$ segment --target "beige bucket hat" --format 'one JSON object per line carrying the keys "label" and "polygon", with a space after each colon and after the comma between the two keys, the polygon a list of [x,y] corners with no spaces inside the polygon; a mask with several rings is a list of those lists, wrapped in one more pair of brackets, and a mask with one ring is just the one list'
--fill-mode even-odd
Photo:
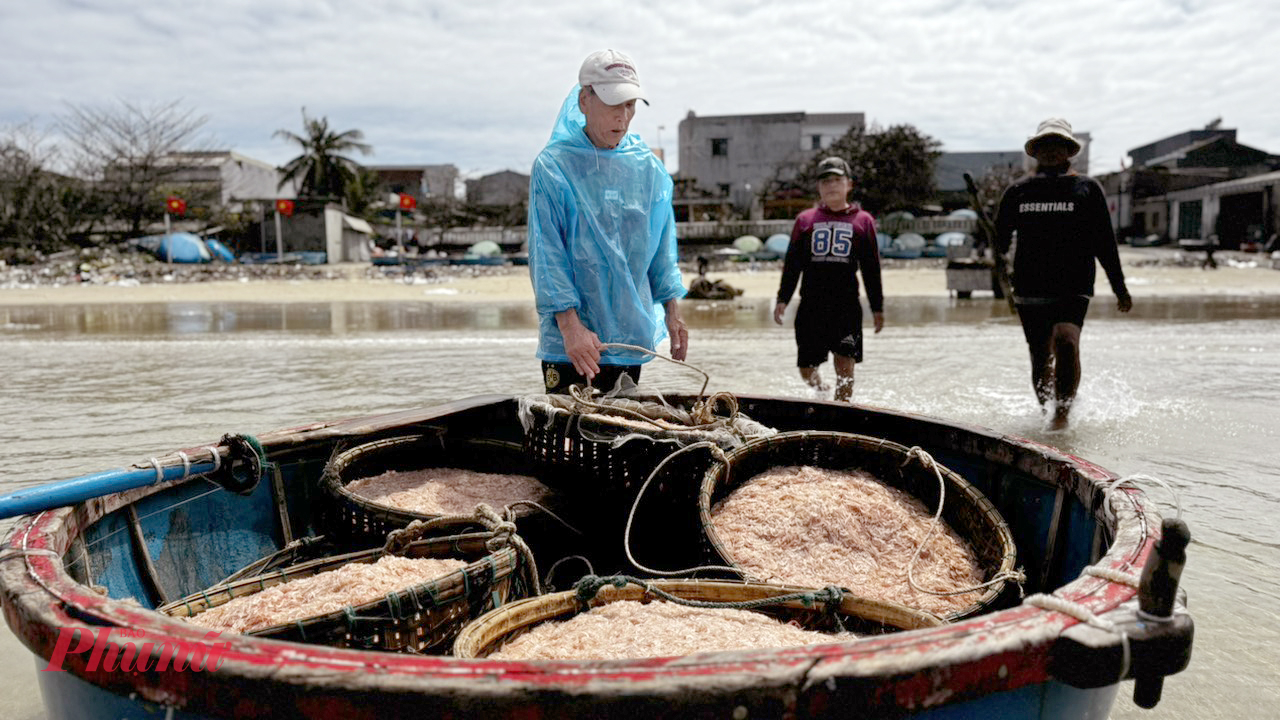
{"label": "beige bucket hat", "polygon": [[1070,123],[1063,118],[1049,118],[1040,123],[1035,134],[1026,140],[1023,150],[1030,156],[1035,144],[1041,140],[1050,137],[1054,137],[1066,141],[1071,147],[1070,156],[1075,156],[1081,149],[1081,143],[1074,137]]}

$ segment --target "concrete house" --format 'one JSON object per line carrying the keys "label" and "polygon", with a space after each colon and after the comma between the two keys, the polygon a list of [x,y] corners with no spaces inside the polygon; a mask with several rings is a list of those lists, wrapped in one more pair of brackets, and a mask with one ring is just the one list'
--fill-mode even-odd
{"label": "concrete house", "polygon": [[674,203],[677,221],[713,220],[727,208],[754,217],[760,192],[773,178],[790,179],[815,154],[828,147],[852,127],[865,125],[864,113],[840,113],[814,114],[802,112],[700,117],[692,111],[680,122],[678,131],[679,169]]}
{"label": "concrete house", "polygon": [[473,205],[490,206],[513,206],[528,202],[530,175],[506,170],[466,181],[467,201]]}
{"label": "concrete house", "polygon": [[436,164],[434,165],[371,165],[365,167],[377,176],[388,192],[410,194],[421,204],[434,200],[458,200],[457,187],[459,176],[458,168],[451,164]]}
{"label": "concrete house", "polygon": [[1115,226],[1122,237],[1156,236],[1170,240],[1205,240],[1216,234],[1221,248],[1234,249],[1261,236],[1265,239],[1277,229],[1273,171],[1280,169],[1280,157],[1239,143],[1235,129],[1221,128],[1218,120],[1203,129],[1182,132],[1130,150],[1131,167],[1100,179],[1106,191]]}
{"label": "concrete house", "polygon": [[178,186],[185,185],[196,187],[207,193],[211,201],[233,212],[245,212],[244,203],[248,201],[272,202],[276,199],[297,197],[296,187],[291,184],[279,188],[280,173],[274,165],[229,150],[221,151],[200,151],[172,153],[165,160],[176,169],[165,178],[167,183]]}

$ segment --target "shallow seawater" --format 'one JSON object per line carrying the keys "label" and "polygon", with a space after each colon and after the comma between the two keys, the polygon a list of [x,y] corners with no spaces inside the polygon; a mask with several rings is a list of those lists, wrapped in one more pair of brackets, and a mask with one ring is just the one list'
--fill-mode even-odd
{"label": "shallow seawater", "polygon": [[[1144,300],[1126,317],[1097,301],[1082,336],[1084,377],[1070,430],[1049,434],[1030,390],[1029,369],[1020,329],[1001,304],[989,300],[889,299],[886,331],[866,337],[866,361],[857,368],[856,401],[976,424],[1048,443],[1123,475],[1141,473],[1160,477],[1172,488],[1194,535],[1184,579],[1198,629],[1191,667],[1166,681],[1164,702],[1151,713],[1132,705],[1125,685],[1113,715],[1117,718],[1256,718],[1280,701],[1280,490],[1280,298],[1199,298]],[[408,408],[484,393],[525,393],[539,390],[534,315],[528,305],[349,303],[303,304],[179,304],[0,307],[0,492],[122,466],[173,448],[210,443],[228,432],[254,433],[312,422]],[[773,324],[767,303],[687,302],[684,310],[691,329],[690,364],[710,375],[709,390],[813,397],[795,371],[792,329]],[[0,717],[41,718],[32,662],[6,652],[0,683]],[[691,369],[655,360],[645,370],[644,383],[665,390],[697,391],[704,377]],[[1167,513],[1174,513],[1174,496],[1154,485],[1148,491]],[[0,646],[7,650],[18,645],[8,630],[0,631]]]}

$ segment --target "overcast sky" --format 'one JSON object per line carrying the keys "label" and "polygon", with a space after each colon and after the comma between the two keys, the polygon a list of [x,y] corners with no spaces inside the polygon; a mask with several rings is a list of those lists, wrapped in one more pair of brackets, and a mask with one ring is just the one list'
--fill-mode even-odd
{"label": "overcast sky", "polygon": [[151,105],[177,100],[208,119],[205,129],[213,145],[281,165],[298,153],[272,133],[280,128],[301,132],[300,110],[327,118],[335,130],[360,129],[375,152],[365,164],[454,164],[467,176],[507,169],[528,172],[587,53],[610,46],[632,55],[652,104],[638,111],[631,128],[653,146],[665,145],[670,169],[678,170],[677,125],[691,110],[701,115],[789,112],[864,112],[869,123],[913,125],[952,151],[1017,150],[1042,118],[1061,115],[1093,137],[1091,172],[1116,170],[1129,149],[1222,118],[1244,144],[1280,154],[1280,3],[1275,0],[1076,0],[1070,3],[1014,0],[653,0],[625,3],[554,0],[400,0],[214,0],[179,3],[147,0],[0,0],[0,129],[28,121],[44,128],[70,104],[106,107],[121,100]]}

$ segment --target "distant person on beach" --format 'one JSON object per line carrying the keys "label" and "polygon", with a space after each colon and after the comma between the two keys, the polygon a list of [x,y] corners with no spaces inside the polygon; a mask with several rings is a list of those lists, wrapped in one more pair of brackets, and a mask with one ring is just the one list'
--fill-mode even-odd
{"label": "distant person on beach", "polygon": [[1096,273],[1095,258],[1103,267],[1122,313],[1133,307],[1121,267],[1117,245],[1103,191],[1097,182],[1070,170],[1070,160],[1082,149],[1066,119],[1052,118],[1042,122],[1023,148],[1037,163],[1036,173],[1009,186],[1001,199],[996,222],[996,248],[1005,253],[1012,247],[1014,255],[1012,281],[1014,297],[1030,355],[1034,393],[1045,411],[1053,400],[1050,429],[1065,429],[1078,386],[1081,372],[1079,352],[1080,334],[1093,292]]}
{"label": "distant person on beach", "polygon": [[1201,265],[1202,269],[1218,269],[1218,264],[1213,256],[1219,245],[1219,237],[1216,233],[1209,236],[1205,249],[1205,258]]}
{"label": "distant person on beach", "polygon": [[670,337],[670,354],[679,361],[686,357],[689,336],[678,305],[685,292],[678,266],[672,195],[673,181],[664,166],[637,134],[627,132],[639,100],[648,104],[632,58],[613,49],[591,53],[579,69],[578,84],[563,103],[550,139],[534,163],[531,173],[528,224],[530,274],[539,318],[538,351],[546,392],[566,392],[570,385],[587,383],[608,392],[624,373],[638,383],[642,364],[653,358],[650,354],[606,344],[625,344],[653,351],[664,337]]}
{"label": "distant person on beach", "polygon": [[849,401],[852,397],[855,364],[863,360],[862,317],[857,273],[861,272],[874,322],[874,333],[880,333],[884,326],[882,285],[875,222],[871,215],[848,199],[855,183],[849,165],[840,157],[827,157],[819,163],[818,189],[820,200],[818,206],[801,212],[793,225],[774,312],[775,323],[782,324],[785,311],[799,282],[801,301],[795,317],[795,334],[799,372],[806,383],[819,392],[827,389],[820,376],[819,367],[833,354],[836,379],[834,396],[837,401]]}

